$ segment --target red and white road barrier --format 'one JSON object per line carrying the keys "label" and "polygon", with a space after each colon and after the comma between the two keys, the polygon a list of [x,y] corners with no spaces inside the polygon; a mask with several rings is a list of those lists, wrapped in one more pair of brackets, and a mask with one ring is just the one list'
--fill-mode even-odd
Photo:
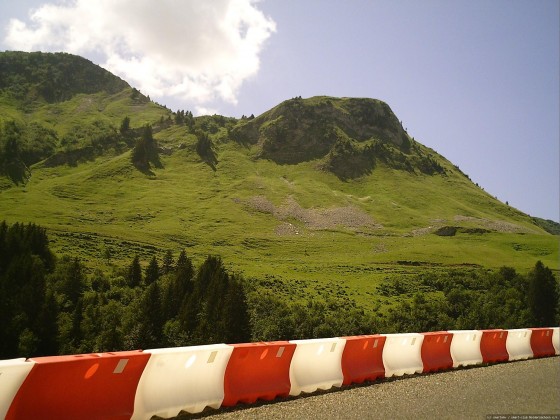
{"label": "red and white road barrier", "polygon": [[153,416],[174,417],[181,411],[196,413],[207,407],[214,408],[296,395],[387,377],[451,369],[457,367],[560,355],[560,327],[549,328],[443,331],[438,332],[370,335],[320,339],[238,344],[220,344],[162,349],[16,359],[0,361],[0,419],[56,418],[61,419],[148,419]]}

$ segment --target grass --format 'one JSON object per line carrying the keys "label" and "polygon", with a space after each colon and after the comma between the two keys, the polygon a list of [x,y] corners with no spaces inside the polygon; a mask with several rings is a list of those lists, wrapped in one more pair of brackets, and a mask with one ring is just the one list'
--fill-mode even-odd
{"label": "grass", "polygon": [[97,121],[103,121],[119,127],[124,116],[129,116],[131,120],[131,127],[140,127],[146,124],[158,121],[162,116],[165,118],[172,113],[167,109],[150,102],[144,102],[134,101],[131,97],[132,89],[126,89],[116,94],[110,95],[104,92],[93,94],[78,94],[68,101],[50,104],[43,102],[36,102],[32,112],[22,113],[17,102],[0,95],[0,107],[2,111],[0,121],[12,119],[25,123],[38,122],[48,128],[56,130],[60,139],[73,127],[88,124]]}
{"label": "grass", "polygon": [[[154,135],[160,144],[173,152],[160,158],[164,166],[148,176],[136,170],[130,163],[130,152],[105,155],[75,167],[63,166],[48,168],[38,164],[33,167],[31,180],[23,187],[10,186],[4,179],[0,180],[0,221],[37,223],[48,228],[53,250],[59,255],[68,254],[81,257],[89,268],[111,269],[129,264],[135,254],[139,254],[145,264],[154,253],[161,258],[168,248],[176,254],[183,249],[199,264],[208,254],[219,254],[232,271],[240,272],[261,287],[270,289],[289,299],[327,298],[334,296],[348,300],[349,304],[373,309],[387,300],[376,294],[376,287],[382,281],[460,267],[479,267],[493,269],[506,265],[525,273],[539,260],[554,270],[559,270],[558,237],[548,234],[534,224],[530,217],[498,201],[473,184],[449,162],[437,157],[448,174],[430,176],[391,169],[379,163],[369,176],[344,182],[331,173],[319,170],[320,160],[284,166],[256,157],[258,146],[245,147],[229,141],[223,126],[213,136],[219,159],[216,172],[200,160],[193,148],[197,138],[182,126],[173,125]],[[130,116],[133,128],[168,117],[169,111],[152,103],[135,103],[126,90],[117,94],[78,95],[63,103],[38,106],[32,114],[22,114],[13,103],[0,96],[1,115],[30,122],[39,121],[57,130],[60,138],[74,126],[101,119],[118,127],[124,115]],[[247,203],[258,196],[277,208],[294,201],[305,214],[350,207],[360,214],[367,214],[376,225],[356,228],[340,225],[322,229],[314,229],[302,218],[288,216],[281,220],[270,212],[258,210]],[[481,234],[459,233],[452,237],[441,237],[432,233],[439,226],[479,227],[492,232]],[[278,234],[278,227],[289,223],[293,228],[291,234]],[[418,145],[424,154],[435,155],[430,149]],[[104,258],[107,248],[112,252],[110,262]]]}
{"label": "grass", "polygon": [[[49,229],[53,249],[58,254],[69,254],[81,257],[89,267],[108,269],[103,252],[108,246],[112,253],[111,265],[122,266],[129,263],[137,252],[145,262],[154,253],[161,257],[164,250],[170,249],[176,254],[184,247],[198,264],[208,254],[220,254],[231,270],[260,279],[275,276],[292,298],[343,296],[360,306],[371,307],[379,302],[375,295],[377,285],[383,279],[414,275],[424,271],[465,266],[496,268],[506,265],[525,273],[538,259],[553,269],[558,270],[558,238],[545,233],[530,222],[529,218],[497,202],[457,173],[445,176],[422,176],[379,166],[370,177],[344,183],[331,174],[316,170],[316,161],[294,165],[277,165],[269,161],[250,159],[250,151],[231,143],[219,145],[218,157],[220,161],[216,173],[187,149],[176,149],[172,155],[162,157],[164,169],[155,169],[155,176],[147,176],[131,167],[129,152],[116,156],[102,157],[75,167],[33,168],[33,175],[26,187],[14,187],[0,192],[0,219],[38,223]],[[279,207],[289,196],[305,209],[325,209],[352,205],[369,215],[384,228],[364,228],[357,231],[341,226],[326,230],[309,229],[299,220],[288,220],[298,227],[298,235],[279,236],[274,231],[282,222],[269,213],[249,208],[242,203],[254,196],[263,196]],[[414,235],[415,230],[439,224],[474,226],[485,220],[499,220],[514,224],[527,233],[494,232],[483,234],[458,234],[453,237],[442,237],[429,233]],[[164,132],[159,134],[172,147],[190,138],[174,129],[171,136]],[[457,215],[471,217],[462,221],[454,220]]]}

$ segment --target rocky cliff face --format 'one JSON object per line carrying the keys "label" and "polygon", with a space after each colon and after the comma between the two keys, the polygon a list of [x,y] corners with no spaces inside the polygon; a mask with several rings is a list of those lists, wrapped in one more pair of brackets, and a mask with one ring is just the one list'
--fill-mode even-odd
{"label": "rocky cliff face", "polygon": [[284,102],[254,119],[248,120],[238,125],[232,132],[232,137],[239,141],[258,145],[260,149],[260,157],[284,164],[292,164],[324,157],[329,153],[337,142],[346,139],[361,142],[375,139],[408,151],[411,141],[387,103],[373,99],[317,97],[304,99],[298,97]]}

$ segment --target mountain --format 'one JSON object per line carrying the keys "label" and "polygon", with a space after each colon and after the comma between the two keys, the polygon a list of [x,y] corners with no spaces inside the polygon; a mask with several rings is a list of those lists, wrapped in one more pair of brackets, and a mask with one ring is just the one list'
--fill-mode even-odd
{"label": "mountain", "polygon": [[92,94],[102,91],[110,93],[115,93],[130,87],[125,81],[87,60],[81,57],[65,53],[44,53],[40,52],[28,53],[12,52],[8,51],[0,54],[0,90],[25,104],[44,101],[50,103],[62,102],[70,99],[77,94]]}
{"label": "mountain", "polygon": [[[318,97],[290,99],[256,117],[236,119],[218,115],[194,117],[187,111],[172,111],[153,102],[125,82],[83,58],[65,54],[0,52],[0,157],[5,175],[0,180],[0,220],[38,223],[47,228],[54,252],[82,257],[90,269],[125,266],[138,253],[146,262],[154,254],[184,249],[198,261],[208,254],[220,254],[231,269],[261,280],[261,287],[289,289],[294,298],[321,293],[334,285],[353,302],[369,308],[377,299],[377,285],[389,278],[414,276],[425,271],[470,267],[497,268],[505,265],[526,271],[539,260],[558,271],[558,238],[542,228],[549,226],[493,198],[448,160],[409,136],[387,103],[375,99]],[[131,158],[151,135],[158,162],[140,171]]]}
{"label": "mountain", "polygon": [[344,98],[316,97],[305,100],[299,97],[284,102],[256,118],[241,122],[229,133],[233,139],[244,144],[257,145],[259,151],[258,156],[282,164],[295,164],[316,159],[323,159],[322,168],[331,171],[341,179],[357,178],[371,172],[380,161],[393,168],[429,174],[444,173],[444,169],[426,153],[426,149],[422,147],[409,137],[388,105],[382,101],[364,98]]}

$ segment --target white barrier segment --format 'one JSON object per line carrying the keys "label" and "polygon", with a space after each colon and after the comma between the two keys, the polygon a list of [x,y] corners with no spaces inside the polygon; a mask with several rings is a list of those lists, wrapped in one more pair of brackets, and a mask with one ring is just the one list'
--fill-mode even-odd
{"label": "white barrier segment", "polygon": [[327,390],[334,386],[341,387],[343,380],[342,363],[342,354],[347,340],[340,338],[329,338],[325,339],[295,340],[289,342],[297,345],[291,362],[289,375],[291,384],[290,395],[296,396],[303,392],[309,393],[320,389]]}
{"label": "white barrier segment", "polygon": [[0,419],[4,419],[15,396],[34,365],[34,361],[28,361],[24,358],[17,358],[19,359],[0,360]]}
{"label": "white barrier segment", "polygon": [[400,376],[407,374],[421,373],[423,370],[423,364],[421,356],[421,351],[424,335],[416,333],[405,333],[401,334],[383,334],[386,338],[385,344],[383,350],[382,356],[385,369],[385,377],[396,376]]}
{"label": "white barrier segment", "polygon": [[530,339],[531,341],[532,330],[528,329],[508,329],[508,334],[506,342],[506,348],[509,355],[509,361],[527,359],[533,357],[533,352],[531,346]]}
{"label": "white barrier segment", "polygon": [[552,341],[555,352],[556,355],[560,355],[560,327],[554,327],[556,328],[552,328],[553,332]]}
{"label": "white barrier segment", "polygon": [[461,366],[466,366],[480,364],[484,361],[481,353],[480,344],[482,336],[482,331],[476,330],[452,330],[447,332],[453,333],[450,349],[454,368]]}
{"label": "white barrier segment", "polygon": [[181,410],[193,413],[201,412],[206,406],[218,409],[221,405],[224,397],[224,381],[225,371],[234,347],[224,344],[145,350],[144,353],[150,353],[150,358],[142,374],[137,388],[132,419],[148,419],[155,415],[162,417],[173,417],[178,415]]}

